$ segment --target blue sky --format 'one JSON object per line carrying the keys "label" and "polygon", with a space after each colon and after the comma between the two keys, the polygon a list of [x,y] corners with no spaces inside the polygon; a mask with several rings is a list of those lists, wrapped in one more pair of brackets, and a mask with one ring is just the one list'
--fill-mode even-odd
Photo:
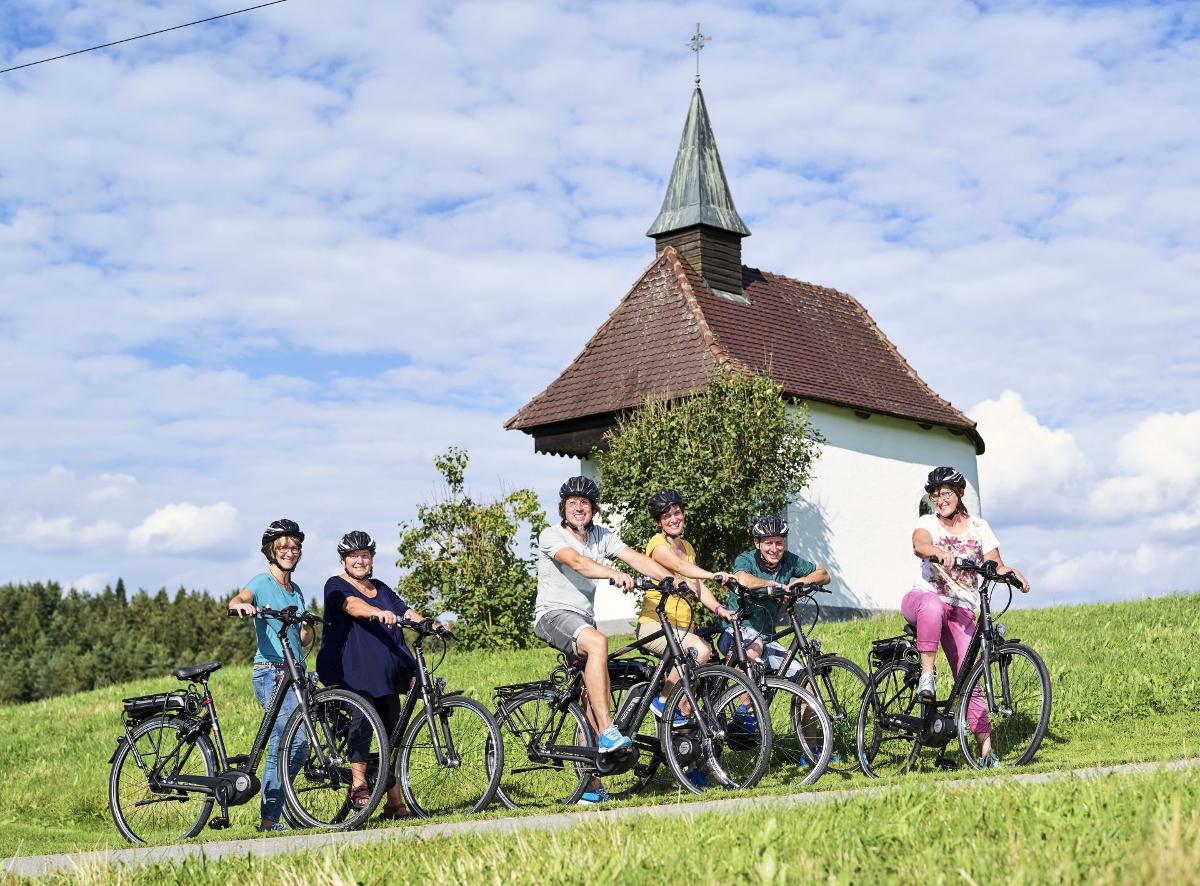
{"label": "blue sky", "polygon": [[[712,38],[701,59],[706,98],[737,207],[753,231],[743,250],[747,264],[854,293],[933,388],[978,420],[989,447],[980,464],[985,512],[1046,602],[1119,597],[1196,587],[1189,566],[1200,554],[1200,321],[1195,307],[1200,186],[1200,13],[1195,4],[872,2],[781,4],[629,3],[327,3],[293,0],[243,16],[0,76],[6,125],[0,148],[0,397],[3,414],[0,580],[54,579],[93,589],[122,576],[133,586],[187,585],[225,593],[259,569],[255,539],[269,520],[288,514],[311,532],[300,580],[316,589],[336,564],[332,544],[348,528],[366,528],[386,543],[417,502],[437,493],[431,458],[452,443],[470,450],[475,493],[528,484],[548,496],[573,463],[533,454],[530,438],[501,430],[503,421],[562,370],[653,256],[644,232],[657,212],[691,92],[693,57],[684,46],[698,19]],[[229,11],[230,3],[4,2],[0,67]]]}

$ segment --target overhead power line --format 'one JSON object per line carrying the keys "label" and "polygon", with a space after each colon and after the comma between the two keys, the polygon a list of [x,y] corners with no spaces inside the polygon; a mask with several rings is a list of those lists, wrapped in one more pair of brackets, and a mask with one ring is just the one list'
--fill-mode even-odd
{"label": "overhead power line", "polygon": [[3,69],[0,69],[1,74],[105,48],[201,24],[282,3],[288,0],[271,0],[264,3],[191,22],[142,34],[95,46]]}

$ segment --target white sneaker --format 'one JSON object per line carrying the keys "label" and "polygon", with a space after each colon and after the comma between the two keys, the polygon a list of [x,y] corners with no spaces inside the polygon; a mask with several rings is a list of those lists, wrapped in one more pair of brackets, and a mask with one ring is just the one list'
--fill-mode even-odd
{"label": "white sneaker", "polygon": [[936,675],[932,673],[920,675],[917,690],[917,696],[919,701],[926,703],[932,703],[936,702]]}

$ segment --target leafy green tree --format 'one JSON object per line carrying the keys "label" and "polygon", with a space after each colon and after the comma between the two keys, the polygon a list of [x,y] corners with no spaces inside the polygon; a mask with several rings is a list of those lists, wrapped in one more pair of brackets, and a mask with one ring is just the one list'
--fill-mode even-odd
{"label": "leafy green tree", "polygon": [[749,527],[757,516],[782,512],[788,499],[807,485],[822,439],[809,425],[806,407],[786,404],[781,387],[766,375],[717,370],[705,391],[674,404],[650,398],[605,436],[606,445],[592,454],[602,473],[606,512],[620,521],[622,539],[640,549],[659,528],[651,521],[644,505],[652,493],[665,487],[679,490],[687,504],[686,538],[695,546],[699,562],[711,569],[730,568],[737,554],[749,546]]}
{"label": "leafy green tree", "polygon": [[453,447],[435,459],[435,465],[445,482],[448,493],[440,500],[419,505],[415,523],[400,523],[399,566],[407,571],[399,586],[405,600],[426,615],[453,611],[458,619],[453,629],[466,648],[525,648],[533,642],[531,626],[536,585],[531,557],[522,555],[518,545],[524,526],[527,550],[535,547],[538,534],[548,524],[533,490],[519,489],[492,503],[477,503],[466,494],[464,480],[469,457],[465,451]]}

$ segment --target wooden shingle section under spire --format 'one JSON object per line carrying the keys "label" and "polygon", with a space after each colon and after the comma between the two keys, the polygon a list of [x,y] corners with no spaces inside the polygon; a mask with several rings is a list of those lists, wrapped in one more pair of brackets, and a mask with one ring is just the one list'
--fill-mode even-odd
{"label": "wooden shingle section under spire", "polygon": [[505,426],[534,435],[536,451],[584,456],[621,414],[639,405],[649,396],[673,400],[705,389],[714,366],[767,371],[792,399],[821,402],[938,426],[969,436],[981,454],[984,446],[972,420],[934,393],[908,364],[855,298],[839,291],[743,267],[744,304],[715,296],[705,281],[670,247],[666,247],[638,280],[572,363],[543,391],[527,403]]}

